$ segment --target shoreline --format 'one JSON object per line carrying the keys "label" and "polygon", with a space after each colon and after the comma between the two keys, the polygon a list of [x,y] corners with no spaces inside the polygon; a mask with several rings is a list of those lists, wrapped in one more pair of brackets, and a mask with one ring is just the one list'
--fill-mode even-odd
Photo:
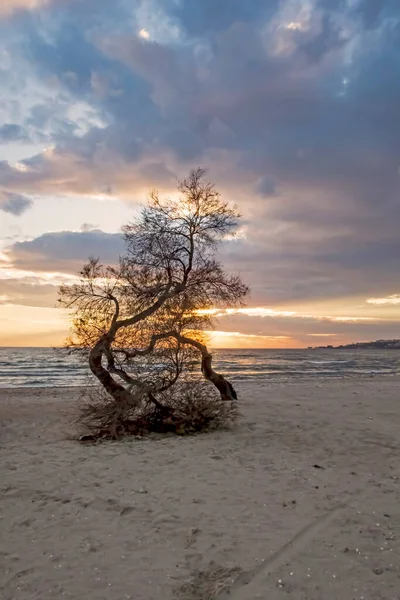
{"label": "shoreline", "polygon": [[[400,383],[400,373],[383,373],[366,372],[364,373],[356,373],[349,375],[337,374],[339,375],[320,375],[315,373],[310,376],[303,374],[297,378],[292,376],[285,379],[280,376],[273,377],[269,375],[264,378],[260,377],[254,378],[250,376],[245,376],[241,379],[237,379],[231,374],[224,373],[224,376],[229,378],[235,385],[245,389],[247,385],[276,386],[308,386],[341,382],[345,382],[357,384],[361,382],[373,380],[380,381],[390,380]],[[27,392],[46,391],[52,393],[68,390],[76,392],[88,388],[93,388],[97,386],[97,381],[91,385],[79,383],[75,385],[49,385],[3,386],[0,385],[0,403],[1,401],[1,396],[7,393],[20,392]],[[198,378],[202,379],[202,375],[198,374]]]}
{"label": "shoreline", "polygon": [[0,388],[0,449],[2,458],[1,511],[2,521],[0,587],[4,600],[65,597],[76,600],[105,600],[125,598],[140,600],[211,600],[228,597],[232,600],[254,600],[257,596],[278,600],[288,594],[297,599],[332,600],[351,598],[398,600],[400,540],[400,439],[399,376],[377,376],[357,378],[285,382],[238,382],[239,407],[243,417],[234,429],[189,437],[166,437],[131,439],[86,446],[71,439],[72,429],[68,423],[80,388]]}
{"label": "shoreline", "polygon": [[[330,351],[286,350],[244,350],[216,351],[214,355],[214,368],[238,385],[244,385],[249,381],[259,384],[279,382],[285,385],[300,385],[305,381],[310,383],[321,379],[336,381],[347,379],[355,380],[361,376],[366,378],[384,376],[400,376],[400,352],[386,351],[359,351],[339,350],[333,356]],[[93,380],[87,364],[72,357],[58,355],[53,351],[42,350],[32,351],[25,348],[22,352],[9,350],[3,351],[0,357],[0,389],[6,389],[17,386],[22,389],[58,386],[79,388],[87,385]],[[194,377],[201,377],[199,365],[193,374]]]}

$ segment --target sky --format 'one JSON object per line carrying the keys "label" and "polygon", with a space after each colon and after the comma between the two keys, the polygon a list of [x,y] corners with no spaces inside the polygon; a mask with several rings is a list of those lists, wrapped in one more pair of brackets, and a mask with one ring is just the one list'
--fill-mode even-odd
{"label": "sky", "polygon": [[222,347],[301,347],[400,337],[400,3],[396,0],[110,0],[2,0],[0,7],[0,346],[44,346],[61,344],[68,331],[68,317],[55,305],[59,283],[71,281],[90,254],[112,263],[123,250],[120,227],[135,218],[150,188],[158,188],[161,195],[173,194],[177,181],[195,167],[205,167],[226,201],[238,204],[242,218],[238,237],[223,243],[220,257],[229,272],[238,272],[252,289],[246,309],[219,311],[211,345]]}

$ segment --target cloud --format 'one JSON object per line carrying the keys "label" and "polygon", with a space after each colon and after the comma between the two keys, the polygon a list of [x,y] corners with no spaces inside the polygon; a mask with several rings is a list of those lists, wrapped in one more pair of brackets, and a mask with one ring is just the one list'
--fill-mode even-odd
{"label": "cloud", "polygon": [[31,10],[44,7],[52,0],[2,0],[0,7],[0,16],[8,16],[17,11],[22,10]]}
{"label": "cloud", "polygon": [[400,294],[394,294],[387,297],[379,298],[371,298],[366,301],[368,304],[377,305],[395,305],[400,304]]}
{"label": "cloud", "polygon": [[274,318],[290,318],[321,321],[342,322],[377,322],[381,320],[379,318],[367,316],[325,315],[304,314],[294,311],[288,311],[280,310],[264,307],[251,307],[247,308],[210,309],[201,312],[217,317],[215,318],[236,315],[245,315],[249,317]]}
{"label": "cloud", "polygon": [[71,274],[77,274],[90,256],[100,257],[105,264],[115,264],[123,250],[123,240],[121,234],[110,234],[97,230],[86,230],[78,232],[72,232],[64,231],[44,234],[30,241],[16,242],[4,251],[9,265],[4,266],[35,272],[55,272]]}
{"label": "cloud", "polygon": [[15,216],[21,216],[24,212],[30,208],[32,204],[32,200],[26,196],[22,194],[10,192],[2,191],[0,189],[0,210]]}
{"label": "cloud", "polygon": [[277,193],[276,184],[273,180],[268,177],[262,177],[258,183],[256,187],[256,191],[262,196],[266,197],[275,195]]}
{"label": "cloud", "polygon": [[90,223],[89,223],[86,222],[81,225],[81,230],[82,232],[86,232],[94,230],[99,229],[98,225],[97,225]]}
{"label": "cloud", "polygon": [[[55,307],[57,300],[57,294],[58,286],[53,284],[41,281],[36,277],[28,276],[22,279],[2,279],[1,284],[2,294],[0,297],[0,304],[43,307]],[[1,268],[0,273],[1,276]]]}
{"label": "cloud", "polygon": [[212,330],[204,332],[208,335],[210,347],[217,348],[234,348],[238,347],[245,348],[260,348],[282,346],[292,343],[293,340],[288,336],[284,336],[280,335],[276,336],[262,335],[248,334],[235,331],[220,331]]}
{"label": "cloud", "polygon": [[11,142],[20,141],[29,141],[29,137],[20,125],[8,123],[0,126],[0,144]]}
{"label": "cloud", "polygon": [[[210,175],[228,200],[237,201],[243,216],[245,236],[226,243],[221,254],[230,271],[240,271],[251,286],[253,305],[292,309],[294,303],[331,300],[333,304],[352,298],[382,298],[392,296],[400,252],[398,199],[400,194],[400,140],[395,125],[400,120],[400,82],[397,59],[400,30],[400,8],[394,0],[361,0],[355,4],[331,0],[294,1],[190,0],[183,2],[140,0],[134,5],[121,1],[60,2],[56,10],[43,10],[43,19],[16,19],[12,29],[4,33],[4,87],[9,117],[1,120],[39,138],[41,131],[49,149],[16,164],[0,163],[0,184],[7,194],[60,196],[66,194],[103,197],[105,193],[134,203],[152,185],[170,193],[177,177],[199,163],[210,168]],[[25,268],[53,268],[43,240],[10,250]],[[66,260],[54,253],[57,268],[75,269],[84,244],[74,257],[68,247]],[[53,237],[45,242],[57,245]],[[330,309],[324,315],[336,316]]]}
{"label": "cloud", "polygon": [[336,337],[337,334],[329,333],[310,333],[309,336],[312,337]]}
{"label": "cloud", "polygon": [[267,319],[260,317],[251,317],[241,314],[227,316],[217,318],[217,331],[236,332],[244,335],[267,336],[273,337],[286,336],[290,339],[288,346],[306,346],[314,344],[310,338],[318,337],[331,338],[335,344],[345,343],[356,340],[365,341],[376,339],[385,339],[400,338],[400,324],[398,320],[388,320],[380,319],[343,321],[326,318],[321,318],[311,315],[307,317],[271,317]]}
{"label": "cloud", "polygon": [[[301,309],[282,304],[256,305],[252,297],[250,306],[234,309],[216,309],[211,312],[216,319],[216,332],[212,337],[212,345],[222,347],[239,345],[245,347],[308,346],[312,337],[323,337],[339,343],[345,343],[355,339],[360,340],[400,336],[400,323],[395,312],[379,313],[379,306],[368,303],[361,305],[356,298],[352,306],[327,304],[305,306]],[[0,263],[1,297],[0,302],[5,306],[33,307],[52,307],[56,304],[58,286],[62,283],[72,282],[89,255],[99,256],[104,263],[113,263],[123,251],[123,241],[120,234],[112,234],[94,229],[88,222],[81,231],[66,231],[44,234],[28,241],[14,243],[3,252],[3,258]]]}
{"label": "cloud", "polygon": [[216,4],[213,0],[203,0],[200,4],[195,0],[187,0],[186,2],[178,3],[173,3],[171,7],[172,13],[178,20],[186,32],[190,35],[203,37],[208,35],[212,37],[216,33],[225,31],[236,22],[248,22],[253,23],[259,20],[263,21],[271,15],[279,4],[278,0],[270,0],[267,4],[262,0],[253,0],[253,2],[242,2],[242,0],[222,0]]}
{"label": "cloud", "polygon": [[149,39],[150,37],[150,35],[148,31],[144,28],[142,28],[139,32],[139,36],[144,39]]}

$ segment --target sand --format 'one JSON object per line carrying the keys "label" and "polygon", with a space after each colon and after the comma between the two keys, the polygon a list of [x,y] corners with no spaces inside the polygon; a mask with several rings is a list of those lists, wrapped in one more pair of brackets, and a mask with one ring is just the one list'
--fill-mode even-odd
{"label": "sand", "polygon": [[1,600],[68,598],[79,600],[222,600],[280,600],[288,597],[298,600],[400,600],[400,379],[375,378],[292,384],[248,383],[239,387],[242,418],[235,430],[189,438],[135,439],[97,445],[82,445],[69,438],[68,419],[76,402],[77,390],[0,390],[1,449],[0,592]]}

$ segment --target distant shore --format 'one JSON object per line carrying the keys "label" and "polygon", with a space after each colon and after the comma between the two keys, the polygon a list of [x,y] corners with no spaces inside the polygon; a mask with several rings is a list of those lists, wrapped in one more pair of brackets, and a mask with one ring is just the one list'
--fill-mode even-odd
{"label": "distant shore", "polygon": [[85,446],[74,441],[70,423],[79,392],[76,388],[0,389],[1,496],[0,587],[3,600],[67,598],[77,600],[133,599],[138,600],[253,600],[257,597],[278,600],[284,597],[336,600],[342,598],[396,598],[398,594],[400,542],[400,439],[400,377],[361,379],[291,383],[245,382],[238,386],[242,418],[235,430],[188,438],[127,439],[120,442]]}
{"label": "distant shore", "polygon": [[371,342],[356,342],[348,344],[335,346],[331,345],[313,347],[309,347],[308,349],[319,350],[333,349],[334,350],[400,350],[400,340],[396,339],[390,340],[378,340]]}

